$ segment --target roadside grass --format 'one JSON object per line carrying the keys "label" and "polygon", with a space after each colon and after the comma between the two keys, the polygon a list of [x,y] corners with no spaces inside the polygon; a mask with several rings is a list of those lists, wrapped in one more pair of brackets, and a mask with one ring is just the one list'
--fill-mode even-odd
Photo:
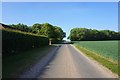
{"label": "roadside grass", "polygon": [[116,63],[114,63],[108,60],[101,56],[96,54],[93,52],[79,46],[75,44],[74,44],[76,47],[77,48],[85,54],[95,60],[102,64],[104,66],[111,70],[113,73],[118,74],[118,64]]}
{"label": "roadside grass", "polygon": [[50,46],[46,46],[39,48],[34,49],[24,52],[22,52],[18,54],[6,57],[3,57],[3,62],[2,60],[3,66],[2,64],[3,68],[2,73],[3,78],[15,78],[19,76],[24,70],[28,69],[39,60],[44,56],[48,54],[52,49],[53,51],[53,48],[57,47],[52,45]]}

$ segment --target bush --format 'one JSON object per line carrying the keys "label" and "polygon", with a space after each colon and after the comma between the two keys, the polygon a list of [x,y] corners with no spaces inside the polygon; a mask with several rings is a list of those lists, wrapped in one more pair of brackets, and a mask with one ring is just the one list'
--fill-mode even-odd
{"label": "bush", "polygon": [[49,44],[49,39],[47,37],[43,36],[41,36],[33,34],[22,32],[13,30],[5,29],[3,30],[2,31],[2,51],[3,55],[7,55],[20,52],[23,51],[29,50],[33,48],[36,48],[44,46]]}

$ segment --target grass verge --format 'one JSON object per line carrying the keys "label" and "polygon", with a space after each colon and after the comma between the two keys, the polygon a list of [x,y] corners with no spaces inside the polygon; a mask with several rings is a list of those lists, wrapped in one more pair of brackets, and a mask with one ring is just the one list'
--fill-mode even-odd
{"label": "grass verge", "polygon": [[45,47],[34,49],[24,52],[11,56],[7,57],[3,57],[3,63],[2,61],[3,66],[2,64],[3,68],[3,72],[2,70],[3,73],[2,74],[3,78],[15,78],[21,74],[24,70],[29,68],[44,56],[50,52],[55,46],[45,46]]}
{"label": "grass verge", "polygon": [[100,63],[104,66],[106,67],[113,72],[113,73],[118,74],[118,64],[116,64],[112,62],[111,62],[108,60],[90,51],[75,44],[74,44],[76,47],[77,48],[88,56],[92,58]]}

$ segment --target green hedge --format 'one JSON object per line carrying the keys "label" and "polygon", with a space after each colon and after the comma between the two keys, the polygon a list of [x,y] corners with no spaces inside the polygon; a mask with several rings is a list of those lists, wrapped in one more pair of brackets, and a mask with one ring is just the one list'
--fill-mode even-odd
{"label": "green hedge", "polygon": [[29,50],[33,48],[36,48],[41,47],[47,45],[49,45],[49,39],[48,38],[44,36],[40,36],[33,34],[22,32],[13,30],[9,30],[5,29],[6,30],[2,30],[2,50],[3,56],[5,53],[5,55],[9,54],[8,55],[13,53],[17,53],[23,51]]}

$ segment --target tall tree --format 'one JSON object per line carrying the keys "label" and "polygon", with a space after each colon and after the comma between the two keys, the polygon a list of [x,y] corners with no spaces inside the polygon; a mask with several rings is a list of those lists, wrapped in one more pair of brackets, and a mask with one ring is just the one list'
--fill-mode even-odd
{"label": "tall tree", "polygon": [[44,35],[51,39],[54,38],[54,28],[51,24],[47,23],[43,24],[43,25],[39,31],[40,36],[41,35]]}
{"label": "tall tree", "polygon": [[32,27],[32,32],[35,33],[39,33],[40,29],[41,29],[43,24],[35,23]]}
{"label": "tall tree", "polygon": [[54,34],[56,35],[54,35],[56,39],[61,40],[65,37],[66,37],[66,33],[64,32],[63,31],[60,27],[56,26],[54,26]]}

